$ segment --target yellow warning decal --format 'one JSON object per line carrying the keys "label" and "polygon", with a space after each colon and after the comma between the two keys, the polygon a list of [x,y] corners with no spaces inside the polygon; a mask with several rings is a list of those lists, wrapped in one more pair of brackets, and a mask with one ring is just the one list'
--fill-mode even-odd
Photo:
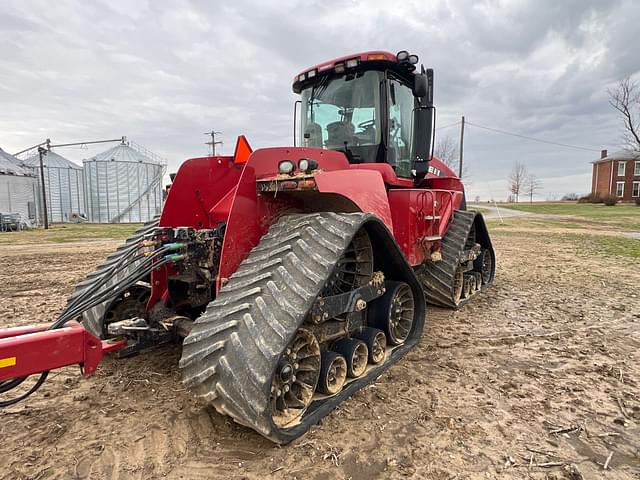
{"label": "yellow warning decal", "polygon": [[16,357],[9,357],[7,358],[0,358],[0,368],[4,368],[14,366],[16,365]]}

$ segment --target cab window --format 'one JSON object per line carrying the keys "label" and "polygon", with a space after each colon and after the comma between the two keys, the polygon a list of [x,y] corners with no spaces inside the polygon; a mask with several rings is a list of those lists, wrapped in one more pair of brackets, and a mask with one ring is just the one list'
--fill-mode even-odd
{"label": "cab window", "polygon": [[388,83],[388,119],[389,123],[388,136],[388,161],[392,166],[399,177],[411,178],[412,174],[412,137],[413,129],[412,125],[415,100],[411,88],[390,76]]}

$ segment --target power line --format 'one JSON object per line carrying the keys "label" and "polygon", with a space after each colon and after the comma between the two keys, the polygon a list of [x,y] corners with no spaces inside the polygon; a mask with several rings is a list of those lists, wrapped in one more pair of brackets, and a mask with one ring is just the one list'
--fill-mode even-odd
{"label": "power line", "polygon": [[457,122],[442,126],[436,128],[436,130],[440,130],[448,128],[454,126],[458,125],[462,122],[458,121]]}
{"label": "power line", "polygon": [[479,128],[503,134],[517,137],[537,142],[542,143],[571,148],[589,151],[599,152],[600,150],[593,148],[579,146],[546,140],[528,136],[516,133],[506,131],[494,128],[476,124],[466,120],[466,124]]}

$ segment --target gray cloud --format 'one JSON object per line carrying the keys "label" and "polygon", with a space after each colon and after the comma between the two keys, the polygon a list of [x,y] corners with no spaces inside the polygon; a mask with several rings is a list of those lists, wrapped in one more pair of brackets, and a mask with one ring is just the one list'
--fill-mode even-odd
{"label": "gray cloud", "polygon": [[[607,103],[606,88],[622,76],[640,72],[640,59],[634,47],[640,43],[640,30],[636,26],[640,5],[632,1],[489,1],[443,0],[428,3],[416,1],[389,6],[388,2],[287,1],[276,8],[267,3],[241,0],[225,5],[207,1],[154,1],[52,2],[31,0],[3,2],[0,22],[0,146],[13,152],[49,137],[57,141],[114,137],[124,134],[170,158],[173,169],[184,159],[206,153],[203,132],[213,128],[224,131],[224,151],[231,152],[236,134],[245,133],[255,147],[291,144],[293,94],[289,86],[294,74],[315,63],[353,52],[375,49],[398,50],[408,48],[436,70],[436,96],[440,126],[457,121],[462,113],[472,122],[570,144],[615,149],[620,139],[620,121]],[[544,145],[469,127],[464,151],[472,173],[470,194],[505,196],[507,172],[515,158],[526,162],[532,172],[548,178],[547,194],[563,188],[583,192],[588,190],[589,163],[598,153]],[[96,151],[66,150],[59,152],[76,161]],[[459,135],[455,127],[438,131],[438,135]]]}

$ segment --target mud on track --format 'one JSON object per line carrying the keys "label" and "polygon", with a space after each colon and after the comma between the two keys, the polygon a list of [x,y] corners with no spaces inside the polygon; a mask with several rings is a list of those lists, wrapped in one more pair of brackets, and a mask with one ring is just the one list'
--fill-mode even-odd
{"label": "mud on track", "polygon": [[[640,475],[640,271],[631,259],[577,256],[575,246],[567,242],[551,243],[535,235],[494,233],[498,262],[495,288],[458,312],[429,308],[428,326],[421,344],[371,386],[353,396],[310,433],[287,447],[278,447],[193,400],[183,387],[176,368],[179,346],[126,360],[106,359],[94,377],[82,380],[76,367],[59,370],[31,400],[0,412],[0,479],[96,478],[133,479],[261,478],[309,479],[436,478],[575,479],[582,478],[639,479]],[[0,324],[13,325],[53,319],[75,284],[116,246],[113,242],[68,245],[3,247],[3,262],[0,271]],[[611,451],[610,470],[603,472],[603,465]]]}

